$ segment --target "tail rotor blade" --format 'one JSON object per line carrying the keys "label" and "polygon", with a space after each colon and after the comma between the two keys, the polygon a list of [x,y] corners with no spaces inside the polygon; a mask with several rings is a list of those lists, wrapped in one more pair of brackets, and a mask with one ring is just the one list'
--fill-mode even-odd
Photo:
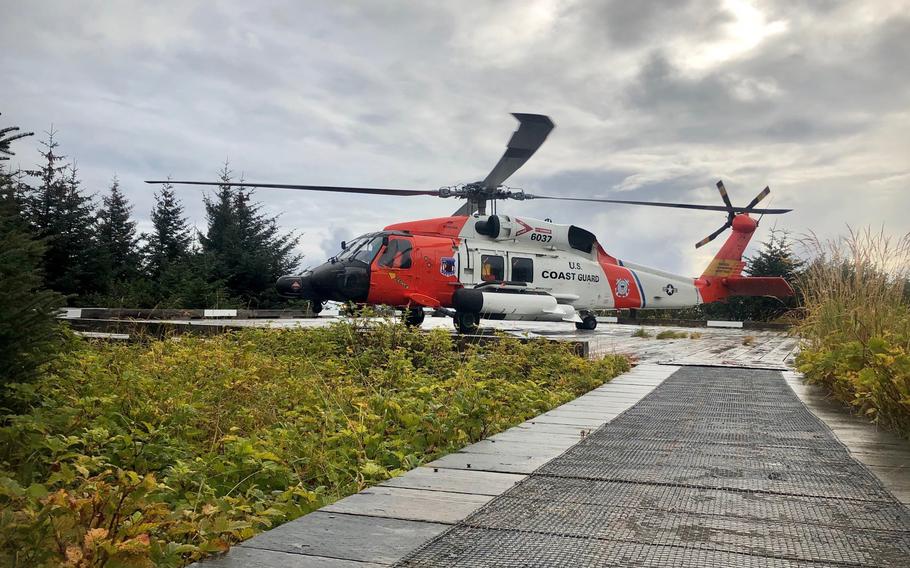
{"label": "tail rotor blade", "polygon": [[767,185],[746,207],[746,212],[752,211],[752,208],[765,198],[770,193],[770,189]]}
{"label": "tail rotor blade", "polygon": [[520,122],[519,128],[514,132],[508,143],[506,151],[481,184],[485,189],[494,189],[498,187],[521,167],[541,146],[555,126],[551,119],[545,115],[513,113],[514,117]]}
{"label": "tail rotor blade", "polygon": [[732,214],[733,211],[733,206],[731,202],[722,180],[720,180],[715,184],[720,194],[725,205]]}
{"label": "tail rotor blade", "polygon": [[697,243],[696,242],[695,248],[699,248],[705,245],[714,240],[714,239],[728,228],[732,226],[732,222],[728,222],[712,233],[708,236]]}

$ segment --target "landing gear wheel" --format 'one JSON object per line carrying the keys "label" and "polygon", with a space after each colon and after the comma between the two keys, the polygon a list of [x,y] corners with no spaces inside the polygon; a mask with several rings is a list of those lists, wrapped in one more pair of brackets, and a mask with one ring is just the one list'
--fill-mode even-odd
{"label": "landing gear wheel", "polygon": [[420,326],[423,322],[425,318],[425,313],[422,308],[418,307],[419,308],[411,308],[406,310],[404,320],[405,324],[409,327],[415,327]]}
{"label": "landing gear wheel", "polygon": [[588,315],[583,318],[582,322],[576,322],[575,325],[577,329],[582,330],[592,330],[596,329],[597,325],[597,321],[596,317],[592,315]]}
{"label": "landing gear wheel", "polygon": [[472,334],[476,332],[478,328],[479,318],[478,314],[471,312],[456,312],[454,319],[454,324],[457,331],[462,334]]}
{"label": "landing gear wheel", "polygon": [[318,316],[323,309],[323,301],[313,300],[310,303],[310,308],[314,316]]}

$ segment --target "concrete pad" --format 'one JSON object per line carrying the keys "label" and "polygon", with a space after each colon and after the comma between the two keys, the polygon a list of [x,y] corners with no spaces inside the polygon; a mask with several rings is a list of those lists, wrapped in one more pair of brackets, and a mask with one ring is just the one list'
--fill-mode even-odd
{"label": "concrete pad", "polygon": [[226,554],[201,560],[195,566],[207,568],[273,568],[277,567],[288,568],[379,568],[387,565],[368,562],[355,561],[293,553],[257,549],[246,546],[235,546]]}
{"label": "concrete pad", "polygon": [[445,524],[330,513],[319,510],[260,534],[233,549],[249,548],[299,554],[345,560],[383,564],[392,564],[424,543],[447,529],[450,525]]}
{"label": "concrete pad", "polygon": [[493,498],[493,495],[480,495],[464,493],[454,493],[382,486],[377,486],[349,496],[321,509],[322,512],[348,514],[439,523],[453,524],[463,519]]}
{"label": "concrete pad", "polygon": [[459,470],[421,466],[402,475],[383,482],[380,486],[458,493],[495,496],[504,492],[526,477],[525,475],[467,470]]}

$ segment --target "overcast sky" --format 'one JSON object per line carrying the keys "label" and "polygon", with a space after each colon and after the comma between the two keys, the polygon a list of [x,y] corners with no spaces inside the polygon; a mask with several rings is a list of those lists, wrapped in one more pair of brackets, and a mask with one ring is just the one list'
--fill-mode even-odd
{"label": "overcast sky", "polygon": [[[744,205],[767,184],[773,191],[766,205],[795,208],[793,214],[763,218],[756,242],[773,227],[834,237],[848,225],[882,227],[894,234],[910,231],[910,0],[849,2],[820,0],[686,2],[682,1],[307,2],[0,1],[1,125],[15,124],[39,133],[54,124],[63,153],[77,160],[86,189],[101,194],[116,173],[145,230],[154,189],[140,181],[172,175],[175,179],[213,179],[225,159],[249,181],[430,189],[482,179],[499,158],[516,124],[509,112],[548,114],[557,125],[545,145],[506,185],[549,194],[721,203],[713,183],[723,178],[735,204]],[[693,244],[723,223],[724,214],[627,207],[525,202],[501,205],[499,211],[577,224],[592,230],[612,254],[640,263],[697,275],[723,239],[696,251]],[[461,203],[430,197],[398,198],[259,190],[256,195],[270,213],[281,214],[281,226],[300,235],[306,266],[336,251],[338,241],[397,221],[450,215]],[[188,187],[179,191],[192,223],[204,228],[201,190]],[[34,140],[13,146],[23,167],[37,163]]]}

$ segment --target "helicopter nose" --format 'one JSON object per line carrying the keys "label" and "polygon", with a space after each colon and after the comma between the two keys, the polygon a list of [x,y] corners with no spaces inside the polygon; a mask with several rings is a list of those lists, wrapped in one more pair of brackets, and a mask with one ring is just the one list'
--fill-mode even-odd
{"label": "helicopter nose", "polygon": [[295,298],[314,299],[314,294],[312,284],[312,273],[308,272],[301,275],[286,275],[279,278],[276,283],[276,289],[280,296],[291,298]]}
{"label": "helicopter nose", "polygon": [[296,276],[283,276],[276,282],[276,288],[281,296],[324,301],[327,300],[365,302],[369,291],[369,267],[349,264],[338,262],[322,264],[312,270]]}

